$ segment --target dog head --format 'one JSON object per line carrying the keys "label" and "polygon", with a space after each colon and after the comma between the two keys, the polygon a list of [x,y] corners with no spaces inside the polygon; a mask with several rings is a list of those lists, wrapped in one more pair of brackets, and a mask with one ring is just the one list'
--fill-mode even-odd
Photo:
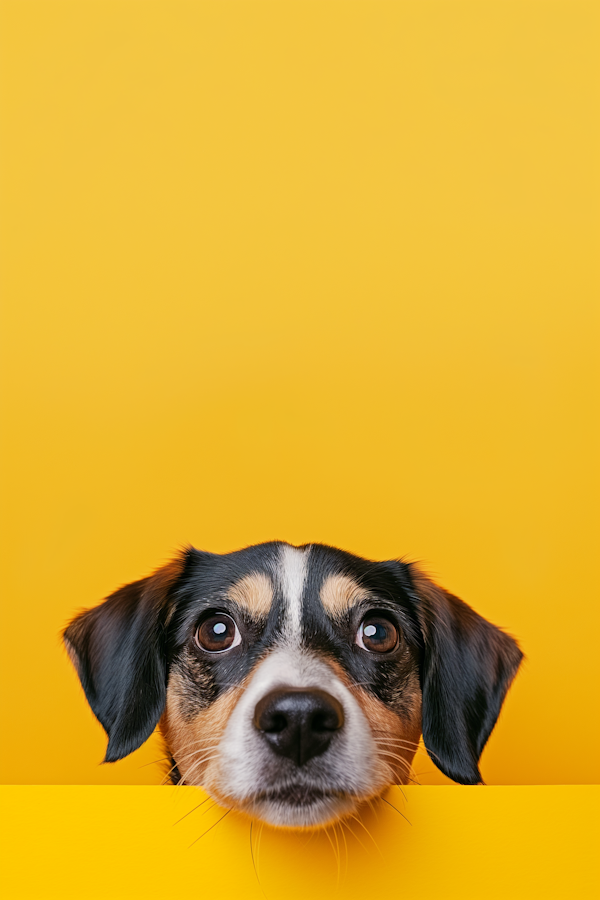
{"label": "dog head", "polygon": [[275,541],[220,556],[191,548],[149,577],[120,588],[99,606],[80,614],[63,634],[91,707],[109,736],[106,761],[119,760],[141,746],[159,722],[179,781],[201,786],[219,802],[276,825],[292,827],[321,826],[352,812],[358,804],[383,792],[389,785],[407,783],[420,735],[433,761],[450,778],[464,785],[482,782],[477,763],[523,655],[513,639],[425,577],[414,565],[396,561],[373,562],[318,543],[299,547]]}

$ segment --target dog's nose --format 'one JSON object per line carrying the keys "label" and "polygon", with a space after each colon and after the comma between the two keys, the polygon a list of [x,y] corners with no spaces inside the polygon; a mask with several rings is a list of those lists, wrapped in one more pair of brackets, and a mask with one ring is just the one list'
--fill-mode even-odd
{"label": "dog's nose", "polygon": [[268,693],[260,700],[255,709],[254,724],[277,754],[291,759],[300,767],[312,758],[321,754],[327,749],[335,733],[341,729],[344,723],[343,707],[336,699],[324,691],[316,689],[312,690],[286,688]]}

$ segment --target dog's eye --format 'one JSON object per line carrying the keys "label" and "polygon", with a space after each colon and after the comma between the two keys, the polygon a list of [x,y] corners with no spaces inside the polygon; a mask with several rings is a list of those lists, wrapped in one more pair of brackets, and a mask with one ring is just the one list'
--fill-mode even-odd
{"label": "dog's eye", "polygon": [[231,649],[241,643],[241,635],[235,622],[229,615],[222,613],[215,613],[205,619],[198,628],[195,637],[196,643],[204,650],[210,652],[219,652]]}
{"label": "dog's eye", "polygon": [[392,651],[397,647],[399,639],[399,633],[397,627],[388,619],[380,615],[371,614],[365,617],[358,630],[356,637],[356,643],[362,648],[371,652],[378,652],[383,653]]}

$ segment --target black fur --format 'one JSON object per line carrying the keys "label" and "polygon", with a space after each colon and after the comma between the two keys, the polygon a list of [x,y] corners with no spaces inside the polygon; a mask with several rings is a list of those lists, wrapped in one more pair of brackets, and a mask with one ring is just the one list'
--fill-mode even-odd
{"label": "black fur", "polygon": [[123,587],[111,595],[103,604],[80,615],[64,632],[65,643],[75,658],[76,667],[89,704],[110,737],[104,762],[111,762],[121,759],[138,748],[152,733],[162,713],[166,700],[167,669],[165,627],[166,606],[164,597],[157,591],[152,578],[146,578]]}
{"label": "black fur", "polygon": [[[439,769],[462,785],[481,782],[478,761],[523,655],[514,640],[459,600],[423,578],[414,567],[398,561],[372,562],[325,545],[312,545],[303,603],[303,642],[315,651],[336,660],[354,681],[363,685],[399,715],[409,715],[407,686],[419,683],[422,694],[423,737],[426,747]],[[270,613],[261,620],[236,607],[227,597],[228,587],[252,571],[273,575],[281,545],[273,542],[222,555],[187,549],[178,563],[116,591],[103,604],[80,615],[65,629],[65,642],[71,651],[90,706],[110,736],[105,761],[116,761],[139,747],[155,728],[165,707],[168,672],[176,666],[187,676],[190,718],[230,686],[241,681],[274,642],[281,630],[283,598],[276,593]],[[192,639],[200,619],[216,610],[231,613],[238,623],[243,642],[231,652],[210,657],[198,650]],[[330,619],[319,600],[319,591],[326,577],[336,573],[349,575],[376,599],[366,600],[337,620]],[[374,608],[393,619],[402,636],[398,648],[390,654],[365,653],[353,640],[363,615]]]}
{"label": "black fur", "polygon": [[476,784],[482,781],[478,765],[479,759],[498,717],[507,692],[524,656],[514,639],[480,616],[461,600],[430,582],[428,588],[415,597],[417,612],[422,627],[424,647],[420,673],[422,696],[422,729],[425,746],[434,761],[447,776],[460,784]]}

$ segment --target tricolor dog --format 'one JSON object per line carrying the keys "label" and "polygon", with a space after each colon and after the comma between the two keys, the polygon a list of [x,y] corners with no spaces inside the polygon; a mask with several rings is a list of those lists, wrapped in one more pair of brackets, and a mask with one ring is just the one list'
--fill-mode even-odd
{"label": "tricolor dog", "polygon": [[173,781],[203,787],[218,803],[281,827],[312,827],[334,822],[394,784],[405,784],[411,779],[411,763],[421,737],[433,761],[448,777],[464,785],[481,783],[478,761],[523,656],[515,640],[427,578],[415,565],[397,560],[374,562],[319,543],[297,547],[275,541],[220,555],[189,548],[152,575],[120,588],[101,604],[75,617],[63,635],[92,709],[109,736],[106,761],[119,760],[138,748],[159,724],[171,759]]}

